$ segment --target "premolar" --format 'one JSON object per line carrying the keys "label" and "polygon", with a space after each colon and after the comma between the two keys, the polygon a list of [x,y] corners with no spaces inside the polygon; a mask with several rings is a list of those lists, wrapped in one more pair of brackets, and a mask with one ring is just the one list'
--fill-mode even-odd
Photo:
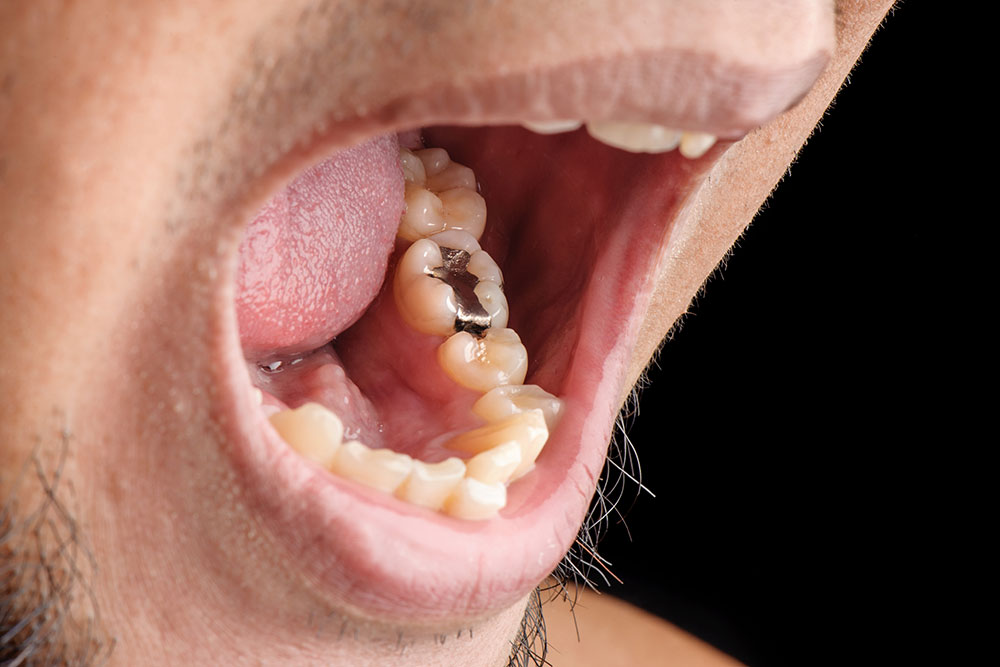
{"label": "premolar", "polygon": [[439,364],[450,378],[463,387],[484,393],[498,386],[523,383],[527,370],[527,352],[516,332],[508,328],[489,328],[481,338],[464,331],[452,335],[438,349]]}

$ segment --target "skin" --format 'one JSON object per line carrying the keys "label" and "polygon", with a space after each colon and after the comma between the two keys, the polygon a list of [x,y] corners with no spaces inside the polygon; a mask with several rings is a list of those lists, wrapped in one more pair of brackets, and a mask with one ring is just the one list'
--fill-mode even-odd
{"label": "skin", "polygon": [[[439,644],[429,633],[401,656],[394,646],[362,639],[339,641],[335,631],[302,624],[317,596],[265,541],[252,539],[255,522],[224,482],[227,469],[203,377],[211,376],[210,324],[214,304],[208,291],[218,262],[219,239],[236,244],[243,222],[280,183],[325,153],[371,131],[363,119],[323,141],[303,141],[321,116],[360,117],[358,103],[439,75],[457,82],[472,73],[581,57],[614,41],[615,3],[596,3],[584,17],[568,10],[564,31],[548,43],[533,39],[512,20],[470,39],[477,15],[438,14],[438,50],[399,69],[390,55],[361,52],[333,60],[337,69],[325,91],[298,100],[292,74],[277,107],[250,103],[233,112],[231,92],[290,42],[303,2],[281,3],[251,14],[235,3],[218,3],[201,11],[168,3],[78,4],[23,2],[0,7],[0,231],[0,335],[5,344],[0,357],[0,495],[13,510],[5,527],[34,521],[41,506],[53,520],[31,538],[23,530],[1,545],[6,561],[21,564],[43,559],[57,570],[72,561],[77,594],[64,602],[69,615],[59,650],[98,653],[115,643],[112,663],[339,664],[504,664],[524,607],[523,601],[476,621],[475,638]],[[821,115],[892,2],[840,2],[827,66],[801,103],[731,148],[698,190],[654,281],[650,303],[622,386],[623,397],[694,294],[749,222]],[[390,18],[368,16],[360,3],[343,2],[336,15],[355,18],[347,38],[310,35],[331,50],[379,40]],[[620,620],[635,611],[594,601],[597,617]],[[535,4],[511,3],[511,16],[527,20]],[[650,642],[675,631],[650,621]],[[80,551],[58,551],[72,533]],[[443,2],[423,4],[428,12],[450,6]],[[622,643],[640,654],[644,653],[640,641]],[[196,529],[178,518],[198,516]],[[44,505],[47,488],[59,505]],[[678,654],[702,649],[676,645]],[[260,59],[246,59],[254,43]]]}

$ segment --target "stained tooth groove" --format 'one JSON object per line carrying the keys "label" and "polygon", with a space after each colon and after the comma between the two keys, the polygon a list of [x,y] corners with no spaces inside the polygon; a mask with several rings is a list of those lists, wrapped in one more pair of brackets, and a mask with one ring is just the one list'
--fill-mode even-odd
{"label": "stained tooth groove", "polygon": [[527,353],[516,332],[508,328],[490,328],[480,338],[463,331],[452,335],[438,349],[438,360],[443,369],[457,384],[476,391],[486,392],[498,386],[523,383],[527,369]]}

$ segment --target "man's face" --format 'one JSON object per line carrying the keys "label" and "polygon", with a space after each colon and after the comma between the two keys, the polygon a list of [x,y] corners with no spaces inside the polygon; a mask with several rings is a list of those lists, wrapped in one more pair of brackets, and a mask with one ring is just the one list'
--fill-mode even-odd
{"label": "man's face", "polygon": [[[0,404],[0,544],[14,613],[4,617],[50,633],[43,642],[67,653],[105,651],[113,640],[115,661],[329,664],[505,664],[529,597],[573,543],[596,485],[616,411],[658,344],[783,173],[890,4],[776,1],[536,2],[299,2],[245,5],[5,3],[0,12],[4,48],[0,61],[0,296],[4,400]],[[495,518],[465,521],[343,480],[291,451],[255,399],[255,385],[291,408],[311,398],[369,414],[383,446],[432,459],[444,435],[483,423],[469,409],[478,394],[446,382],[434,354],[442,339],[406,330],[396,313],[391,278],[366,313],[329,330],[295,328],[287,311],[279,323],[281,344],[252,338],[253,315],[236,314],[245,286],[238,259],[249,219],[296,176],[335,152],[381,137],[395,152],[396,132],[412,143],[415,132],[474,170],[489,215],[481,242],[502,268],[511,321],[529,356],[526,381],[561,397],[564,414],[530,472],[506,486],[507,502]],[[565,118],[652,123],[717,135],[721,140],[702,157],[624,153],[578,132],[542,137],[516,124]],[[327,251],[336,261],[316,260],[322,243],[304,244],[300,264],[327,267],[309,281],[347,284],[384,275],[386,253],[347,252],[351,239]],[[267,364],[318,356],[330,364],[308,363],[275,381]],[[320,302],[343,311],[336,292]],[[389,259],[390,275],[404,246]]]}

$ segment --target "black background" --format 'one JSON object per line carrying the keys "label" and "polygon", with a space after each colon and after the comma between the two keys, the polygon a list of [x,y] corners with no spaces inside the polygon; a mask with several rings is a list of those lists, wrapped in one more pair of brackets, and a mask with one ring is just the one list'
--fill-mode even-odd
{"label": "black background", "polygon": [[[939,379],[949,353],[933,334],[947,319],[941,276],[934,269],[941,254],[941,188],[937,173],[950,128],[938,126],[927,110],[928,90],[941,55],[927,44],[928,29],[937,20],[929,3],[907,2],[889,18],[790,173],[743,238],[725,269],[713,278],[659,358],[630,431],[644,471],[644,481],[657,498],[642,493],[627,516],[628,531],[614,526],[599,550],[625,584],[603,588],[664,617],[750,665],[876,664],[879,650],[894,655],[886,640],[898,607],[913,593],[903,543],[910,541],[930,508],[914,497],[911,484],[923,473],[916,445],[934,437]],[[634,484],[624,498],[627,506],[636,494]]]}

